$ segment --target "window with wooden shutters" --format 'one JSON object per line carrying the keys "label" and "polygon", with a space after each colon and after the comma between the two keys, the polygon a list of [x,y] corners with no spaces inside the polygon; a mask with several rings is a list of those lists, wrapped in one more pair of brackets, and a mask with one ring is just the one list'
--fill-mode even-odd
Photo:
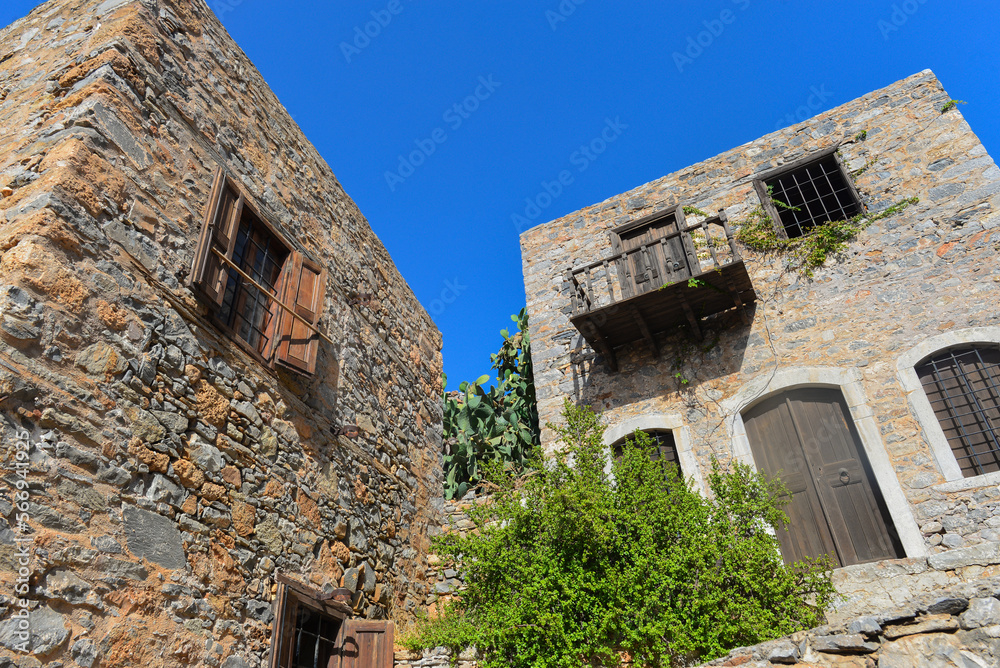
{"label": "window with wooden shutters", "polygon": [[979,346],[950,350],[937,354],[916,366],[916,372],[964,477],[971,477],[1000,470],[1000,348]]}
{"label": "window with wooden shutters", "polygon": [[213,319],[243,347],[268,364],[276,363],[304,374],[315,373],[321,335],[318,327],[325,299],[326,272],[296,249],[260,213],[240,190],[236,183],[220,170],[215,178],[190,276],[189,286],[211,308]]}
{"label": "window with wooden shutters", "polygon": [[332,600],[331,594],[325,594],[284,575],[279,575],[273,629],[270,668],[392,668],[393,656],[394,628],[392,622],[377,620],[355,620],[350,618],[351,610],[347,604]]}
{"label": "window with wooden shutters", "polygon": [[697,265],[696,251],[688,235],[678,233],[683,224],[683,212],[680,206],[667,212],[645,217],[617,228],[610,233],[623,297],[627,298],[657,290],[666,283],[686,280],[692,276],[692,267]]}

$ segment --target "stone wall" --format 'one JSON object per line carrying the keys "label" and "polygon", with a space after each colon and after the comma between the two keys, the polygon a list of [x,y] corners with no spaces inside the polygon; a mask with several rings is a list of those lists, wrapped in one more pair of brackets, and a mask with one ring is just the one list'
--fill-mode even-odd
{"label": "stone wall", "polygon": [[[845,395],[859,431],[878,456],[879,481],[910,558],[998,539],[997,475],[954,481],[946,477],[914,408],[912,390],[903,384],[897,364],[903,354],[938,334],[974,341],[986,330],[995,342],[1000,320],[1000,270],[995,261],[1000,242],[1000,171],[958,111],[940,111],[950,98],[931,72],[925,71],[806,121],[525,232],[520,238],[541,424],[558,420],[565,396],[603,412],[607,425],[640,424],[651,415],[673,424],[686,475],[705,480],[711,457],[751,459],[737,415],[750,402],[780,388],[808,384],[851,386]],[[611,255],[609,229],[680,203],[711,212],[723,210],[736,228],[760,202],[752,184],[753,176],[837,145],[871,214],[914,196],[921,201],[896,215],[876,221],[811,277],[789,268],[782,257],[741,249],[758,298],[745,326],[734,311],[703,321],[704,339],[696,342],[683,330],[661,335],[658,360],[641,342],[618,351],[619,372],[612,372],[570,323],[571,299],[563,271]],[[552,430],[544,429],[543,444],[554,447]]]}
{"label": "stone wall", "polygon": [[[352,588],[358,616],[403,620],[435,599],[426,582],[428,538],[438,530],[441,502],[441,337],[355,204],[202,0],[67,0],[49,2],[0,32],[0,409],[2,427],[0,505],[0,666],[260,666],[269,654],[275,576],[281,572],[318,588]],[[228,339],[185,285],[216,168],[226,168],[284,236],[330,272],[320,326],[336,343],[322,343],[314,378],[269,369]],[[29,657],[18,634],[22,605],[30,607]],[[358,439],[336,435],[344,423],[361,427]],[[371,301],[351,302],[356,293],[371,293]]]}
{"label": "stone wall", "polygon": [[703,665],[708,666],[756,668],[796,665],[806,668],[936,668],[940,667],[987,668],[1000,664],[1000,578],[990,578],[934,593],[911,601],[907,606],[877,610],[839,623],[816,628],[753,647],[735,649],[728,656]]}
{"label": "stone wall", "polygon": [[[426,575],[426,579],[433,595],[435,604],[443,604],[452,599],[466,587],[460,564],[432,553],[428,558],[429,567]],[[483,495],[477,496],[474,489],[460,499],[445,500],[442,518],[442,531],[446,533],[456,533],[464,537],[470,531],[474,529],[474,524],[468,514],[468,510],[478,504],[488,502],[488,497]]]}

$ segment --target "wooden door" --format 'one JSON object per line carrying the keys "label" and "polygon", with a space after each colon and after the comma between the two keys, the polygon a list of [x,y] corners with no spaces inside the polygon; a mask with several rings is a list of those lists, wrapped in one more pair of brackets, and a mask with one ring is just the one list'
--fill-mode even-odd
{"label": "wooden door", "polygon": [[790,520],[788,531],[779,530],[778,535],[786,564],[802,558],[829,554],[841,566],[904,556],[899,540],[844,400],[838,389],[808,388],[789,391],[768,399],[744,414],[747,434],[758,469],[781,479],[793,494],[786,511]]}
{"label": "wooden door", "polygon": [[394,629],[393,623],[388,621],[358,620],[351,619],[344,622],[342,629],[342,636],[340,644],[340,668],[392,668],[393,664]]}
{"label": "wooden door", "polygon": [[621,259],[616,263],[624,299],[658,289],[665,283],[688,279],[685,257],[681,239],[676,235],[661,243],[661,239],[677,231],[676,215],[672,213],[658,219],[612,234],[613,251],[616,255],[627,252],[626,259]]}

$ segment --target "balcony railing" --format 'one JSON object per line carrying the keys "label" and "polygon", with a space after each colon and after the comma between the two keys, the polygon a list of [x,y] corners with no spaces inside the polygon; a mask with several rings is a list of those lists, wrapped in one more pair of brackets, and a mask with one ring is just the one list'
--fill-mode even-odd
{"label": "balcony railing", "polygon": [[[724,212],[688,225],[682,209],[678,206],[671,226],[659,228],[661,236],[640,243],[633,234],[632,246],[613,255],[565,271],[565,278],[570,287],[572,306],[571,320],[592,347],[604,356],[613,370],[618,370],[614,349],[639,340],[645,340],[656,358],[659,347],[655,335],[687,322],[696,337],[701,338],[700,318],[733,308],[737,308],[746,323],[744,304],[755,300],[755,294]],[[674,229],[664,234],[662,229]]]}

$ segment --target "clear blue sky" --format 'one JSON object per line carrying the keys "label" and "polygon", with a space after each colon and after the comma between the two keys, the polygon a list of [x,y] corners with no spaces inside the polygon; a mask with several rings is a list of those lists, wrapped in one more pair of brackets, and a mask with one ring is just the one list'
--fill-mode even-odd
{"label": "clear blue sky", "polygon": [[[790,124],[930,67],[953,97],[969,102],[960,108],[991,154],[1000,157],[1000,5],[994,0],[841,0],[837,2],[795,2],[791,0],[717,0],[689,2],[542,0],[536,2],[375,0],[351,3],[257,0],[209,0],[217,13],[364,212],[403,274],[444,333],[444,363],[450,387],[489,371],[489,356],[500,344],[499,332],[524,302],[517,228],[512,220],[565,169],[574,177],[530,222],[545,222],[634,187]],[[592,159],[576,151],[602,134],[608,119],[618,123],[617,139]],[[38,4],[27,0],[6,0],[0,8],[0,25],[6,25]]]}

